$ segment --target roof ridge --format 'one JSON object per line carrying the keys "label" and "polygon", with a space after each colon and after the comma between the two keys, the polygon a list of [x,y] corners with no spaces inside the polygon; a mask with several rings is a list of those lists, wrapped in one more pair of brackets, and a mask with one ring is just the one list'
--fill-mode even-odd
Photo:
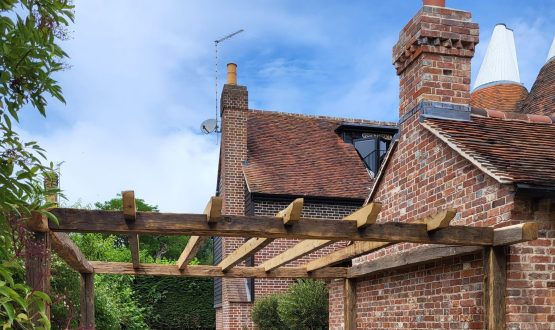
{"label": "roof ridge", "polygon": [[517,121],[538,124],[551,124],[555,123],[555,117],[553,116],[542,115],[530,114],[515,112],[506,112],[495,110],[485,109],[471,108],[471,115],[473,116],[482,117],[496,119],[507,121]]}
{"label": "roof ridge", "polygon": [[328,120],[340,122],[361,123],[368,123],[377,124],[385,126],[397,126],[397,122],[380,121],[376,120],[356,118],[336,117],[332,116],[320,115],[314,115],[294,113],[257,109],[249,109],[249,112],[279,115],[293,117]]}

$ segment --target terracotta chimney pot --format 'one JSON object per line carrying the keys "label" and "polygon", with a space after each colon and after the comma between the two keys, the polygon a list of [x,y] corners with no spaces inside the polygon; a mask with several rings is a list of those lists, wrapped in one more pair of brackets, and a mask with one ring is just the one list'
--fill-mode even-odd
{"label": "terracotta chimney pot", "polygon": [[230,63],[228,64],[227,65],[227,84],[232,85],[237,85],[237,65],[234,63]]}
{"label": "terracotta chimney pot", "polygon": [[446,1],[444,0],[423,0],[423,5],[426,6],[432,6],[445,7],[446,3]]}

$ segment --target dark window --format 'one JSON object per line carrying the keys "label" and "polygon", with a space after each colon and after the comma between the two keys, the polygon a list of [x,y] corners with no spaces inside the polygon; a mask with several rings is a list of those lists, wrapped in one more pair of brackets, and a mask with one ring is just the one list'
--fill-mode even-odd
{"label": "dark window", "polygon": [[[213,237],[213,254],[214,266],[220,263],[222,259],[222,237]],[[222,302],[222,278],[214,278],[214,306],[219,306]]]}
{"label": "dark window", "polygon": [[391,141],[382,137],[376,137],[362,138],[353,140],[353,144],[363,160],[369,170],[375,175],[378,171],[388,149]]}

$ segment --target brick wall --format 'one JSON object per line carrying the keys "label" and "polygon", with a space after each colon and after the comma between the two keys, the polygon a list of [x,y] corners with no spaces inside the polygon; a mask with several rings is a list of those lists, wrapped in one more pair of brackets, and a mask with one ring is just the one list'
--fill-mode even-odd
{"label": "brick wall", "polygon": [[[353,212],[362,205],[362,201],[358,204],[349,203],[347,204],[320,203],[305,201],[301,216],[307,218],[315,218],[340,219]],[[261,297],[272,293],[285,291],[292,282],[292,280],[280,279],[255,279],[255,297]],[[277,239],[255,255],[255,264],[257,265],[279,254],[287,249],[292,247],[300,241],[294,240]],[[254,201],[254,214],[262,216],[267,215],[274,215],[278,212],[286,207],[292,200],[290,201],[282,201],[258,200]],[[330,252],[346,245],[346,242],[339,242],[334,244],[303,257],[288,264],[285,266],[298,266],[306,264],[309,261],[327,254]]]}
{"label": "brick wall", "polygon": [[[223,199],[222,213],[232,215],[242,215],[245,211],[245,192],[246,186],[243,178],[242,163],[247,157],[247,128],[248,92],[246,87],[226,84],[223,89],[221,97],[221,116],[222,128],[220,158],[220,169],[218,186],[220,195]],[[250,326],[249,317],[249,305],[242,302],[246,299],[240,290],[244,286],[244,280],[225,278],[222,282],[222,302],[221,307],[217,308],[217,329],[242,329]],[[222,238],[222,259],[244,243],[244,238]]]}
{"label": "brick wall", "polygon": [[513,222],[517,223],[523,221],[535,221],[539,223],[539,239],[531,242],[515,245],[510,248],[507,271],[507,329],[514,330],[536,329],[549,330],[555,329],[555,198],[542,198],[518,197],[515,202],[515,207],[513,211]]}

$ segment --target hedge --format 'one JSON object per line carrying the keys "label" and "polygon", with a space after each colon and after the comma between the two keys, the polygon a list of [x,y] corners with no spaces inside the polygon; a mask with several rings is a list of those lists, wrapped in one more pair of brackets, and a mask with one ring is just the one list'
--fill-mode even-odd
{"label": "hedge", "polygon": [[213,280],[202,278],[195,279],[191,278],[171,277],[150,277],[136,276],[133,286],[133,289],[138,301],[141,301],[143,307],[147,308],[144,315],[146,322],[151,329],[215,329],[215,311],[213,307]]}

